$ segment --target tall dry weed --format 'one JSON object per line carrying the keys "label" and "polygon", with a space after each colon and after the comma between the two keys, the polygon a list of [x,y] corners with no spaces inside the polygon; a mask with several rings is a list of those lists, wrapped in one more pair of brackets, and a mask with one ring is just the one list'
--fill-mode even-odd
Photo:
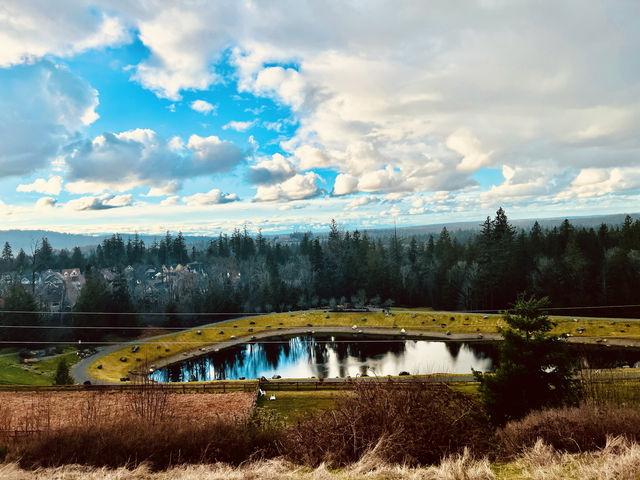
{"label": "tall dry weed", "polygon": [[404,382],[368,381],[352,383],[353,392],[337,402],[334,409],[314,416],[287,430],[281,443],[281,452],[293,461],[311,466],[316,466],[325,463],[332,466],[344,465],[356,462],[371,452],[384,461],[393,463],[420,464],[434,464],[447,455],[462,453],[466,446],[473,454],[484,454],[491,444],[492,431],[480,405],[465,395],[454,391],[442,384],[431,384],[427,386],[419,382]]}
{"label": "tall dry weed", "polygon": [[608,437],[604,448],[596,451],[578,454],[571,454],[558,452],[540,439],[530,450],[526,451],[515,461],[522,469],[524,476],[533,480],[637,480],[640,475],[640,445],[621,437]]}
{"label": "tall dry weed", "polygon": [[580,382],[582,395],[585,402],[603,406],[610,405],[623,406],[638,405],[640,402],[640,380],[634,372],[626,371],[618,369],[583,369],[580,373]]}
{"label": "tall dry weed", "polygon": [[549,409],[531,413],[521,420],[510,422],[496,433],[501,455],[513,457],[528,449],[534,448],[539,439],[557,450],[575,453],[597,450],[605,447],[608,438],[614,436],[624,437],[632,441],[640,441],[640,410],[634,407],[602,406],[591,404],[584,404],[579,407]]}
{"label": "tall dry weed", "polygon": [[227,464],[199,465],[184,465],[155,472],[144,464],[132,469],[122,468],[113,469],[82,467],[76,465],[27,471],[23,470],[16,464],[0,465],[0,477],[4,480],[171,480],[354,480],[358,479],[381,480],[495,480],[487,460],[475,461],[468,453],[445,459],[439,465],[426,468],[413,468],[406,466],[380,463],[363,465],[359,462],[339,471],[331,471],[323,464],[313,470],[292,464],[281,458],[245,464],[236,468]]}

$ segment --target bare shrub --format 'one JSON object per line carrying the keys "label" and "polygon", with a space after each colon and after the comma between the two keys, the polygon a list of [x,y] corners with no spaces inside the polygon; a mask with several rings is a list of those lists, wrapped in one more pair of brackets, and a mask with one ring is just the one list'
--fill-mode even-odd
{"label": "bare shrub", "polygon": [[9,408],[4,405],[0,405],[0,434],[3,432],[11,432],[13,429],[13,416],[12,412]]}
{"label": "bare shrub", "polygon": [[107,408],[106,408],[104,399],[106,394],[102,392],[86,392],[79,409],[75,418],[75,424],[77,425],[94,426],[98,424],[112,420],[112,416]]}
{"label": "bare shrub", "polygon": [[7,419],[2,423],[8,423],[6,429],[25,433],[29,432],[49,430],[55,426],[53,424],[51,399],[48,394],[41,392],[35,392],[29,398],[24,400],[21,408],[18,413],[7,408],[3,416]]}
{"label": "bare shrub", "polygon": [[580,452],[599,449],[605,447],[608,436],[619,436],[634,441],[640,441],[640,410],[631,407],[601,406],[590,404],[585,404],[579,407],[549,409],[531,413],[521,420],[509,422],[504,428],[498,430],[497,437],[503,454],[507,456],[514,456],[527,449],[533,448],[539,439],[557,450],[569,452]]}
{"label": "bare shrub", "polygon": [[343,465],[356,462],[369,452],[374,452],[381,461],[412,464],[432,464],[449,454],[462,453],[467,446],[472,454],[481,454],[487,451],[492,437],[492,432],[481,407],[468,396],[452,390],[443,384],[426,384],[417,382],[358,381],[352,384],[354,392],[341,398],[334,409],[312,417],[287,430],[281,445],[282,451],[286,456],[294,461],[314,466],[324,463],[331,465]]}
{"label": "bare shrub", "polygon": [[169,390],[162,385],[153,383],[148,377],[145,377],[136,384],[136,389],[127,393],[125,405],[126,410],[135,417],[153,424],[171,418],[175,413]]}

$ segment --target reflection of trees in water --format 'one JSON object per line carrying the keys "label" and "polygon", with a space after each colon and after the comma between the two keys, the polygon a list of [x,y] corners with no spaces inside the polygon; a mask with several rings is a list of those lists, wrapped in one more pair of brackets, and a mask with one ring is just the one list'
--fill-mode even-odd
{"label": "reflection of trees in water", "polygon": [[313,351],[314,355],[314,363],[321,364],[325,364],[328,360],[328,343],[318,342],[311,340],[310,346]]}
{"label": "reflection of trees in water", "polygon": [[286,339],[283,337],[278,337],[278,338],[283,340],[282,348],[282,352],[283,352],[285,358],[289,358],[291,354],[291,349],[290,342],[285,342],[284,340]]}
{"label": "reflection of trees in water", "polygon": [[461,342],[445,342],[445,346],[447,350],[451,356],[454,360],[458,357],[462,344]]}
{"label": "reflection of trees in water", "polygon": [[[366,364],[375,365],[377,370],[383,368],[382,364],[376,364],[389,359],[389,352],[395,359],[407,354],[406,343],[393,338],[382,341],[381,337],[369,337],[373,342],[363,343],[368,337],[336,336],[333,342],[331,336],[303,336],[290,338],[282,337],[282,342],[238,346],[212,353],[207,356],[189,360],[156,371],[153,376],[154,380],[165,382],[177,382],[188,381],[192,376],[199,380],[253,378],[263,375],[267,372],[280,372],[284,375],[287,369],[304,364],[317,376],[328,377],[331,358],[337,357],[338,376],[344,377],[350,374],[347,369],[348,359],[355,358],[360,363],[359,370],[361,374],[366,372]],[[632,366],[640,360],[640,350],[590,345],[579,345],[573,344],[569,346],[577,359],[584,359],[593,368],[604,368],[617,367],[627,364]],[[458,358],[463,347],[468,348],[476,361],[492,360],[497,366],[497,342],[478,343],[446,342],[445,347],[452,360]],[[415,343],[420,341],[406,340]]]}
{"label": "reflection of trees in water", "polygon": [[498,342],[480,342],[466,343],[462,342],[472,353],[474,356],[474,358],[479,360],[490,359],[493,361],[494,366],[496,366],[498,362]]}
{"label": "reflection of trees in water", "polygon": [[356,344],[363,355],[358,357],[361,361],[365,361],[370,358],[381,358],[390,353],[397,357],[405,354],[407,341],[403,341],[395,339],[389,339],[389,341],[383,341],[379,340],[371,343],[362,343]]}
{"label": "reflection of trees in water", "polygon": [[618,368],[627,365],[632,367],[638,362],[640,362],[640,350],[635,348],[611,347],[604,347],[600,345],[590,345],[570,344],[569,347],[571,353],[583,366],[591,368]]}
{"label": "reflection of trees in water", "polygon": [[282,351],[283,351],[283,345],[279,343],[267,343],[259,345],[263,349],[264,353],[265,364],[271,368],[271,369],[275,369],[278,365]]}
{"label": "reflection of trees in water", "polygon": [[[193,377],[200,380],[252,378],[280,371],[284,373],[287,369],[303,364],[317,376],[328,377],[332,357],[337,357],[338,375],[343,377],[350,374],[347,368],[351,358],[362,364],[358,367],[360,374],[367,373],[367,366],[392,359],[400,359],[407,354],[407,342],[419,343],[415,340],[399,341],[397,337],[334,336],[308,336],[292,337],[294,338],[281,337],[273,343],[252,343],[227,349],[160,370],[153,375],[156,380],[173,382],[186,381]],[[496,350],[495,345],[487,344],[474,343],[466,345],[477,360],[495,358]],[[457,358],[463,345],[461,342],[446,342],[446,347],[449,354],[453,359]],[[382,369],[383,365],[377,365],[375,369]]]}

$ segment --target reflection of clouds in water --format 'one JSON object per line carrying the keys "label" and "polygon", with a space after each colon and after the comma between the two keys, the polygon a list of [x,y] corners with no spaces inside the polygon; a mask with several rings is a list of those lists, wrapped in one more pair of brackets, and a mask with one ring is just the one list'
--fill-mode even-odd
{"label": "reflection of clouds in water", "polygon": [[207,357],[188,361],[157,371],[153,378],[160,381],[186,381],[193,377],[200,380],[270,377],[277,374],[284,378],[335,377],[356,376],[365,372],[371,375],[396,375],[404,370],[414,374],[445,373],[471,373],[471,369],[482,371],[491,371],[493,361],[484,350],[461,343],[451,345],[446,342],[407,340],[403,342],[375,340],[371,342],[362,342],[362,337],[357,341],[333,341],[334,337],[295,337],[281,343],[257,343],[225,350]]}

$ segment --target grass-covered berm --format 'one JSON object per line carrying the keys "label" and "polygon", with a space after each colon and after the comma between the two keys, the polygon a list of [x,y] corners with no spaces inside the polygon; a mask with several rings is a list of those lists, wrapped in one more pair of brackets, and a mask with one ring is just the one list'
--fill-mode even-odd
{"label": "grass-covered berm", "polygon": [[[327,312],[316,310],[246,317],[207,325],[166,335],[137,343],[138,347],[134,353],[130,344],[97,359],[88,368],[88,373],[100,381],[119,382],[120,378],[128,376],[128,372],[146,365],[162,366],[221,348],[248,341],[253,337],[262,338],[269,336],[318,331],[353,332],[354,327],[366,334],[401,334],[402,328],[410,335],[422,335],[426,338],[465,340],[476,340],[481,336],[486,340],[500,338],[497,328],[505,326],[501,315],[493,315],[453,312],[436,312],[417,310],[393,310],[388,314],[380,312]],[[596,343],[640,346],[640,321],[626,319],[552,317],[555,326],[551,334],[570,334],[569,340]]]}

